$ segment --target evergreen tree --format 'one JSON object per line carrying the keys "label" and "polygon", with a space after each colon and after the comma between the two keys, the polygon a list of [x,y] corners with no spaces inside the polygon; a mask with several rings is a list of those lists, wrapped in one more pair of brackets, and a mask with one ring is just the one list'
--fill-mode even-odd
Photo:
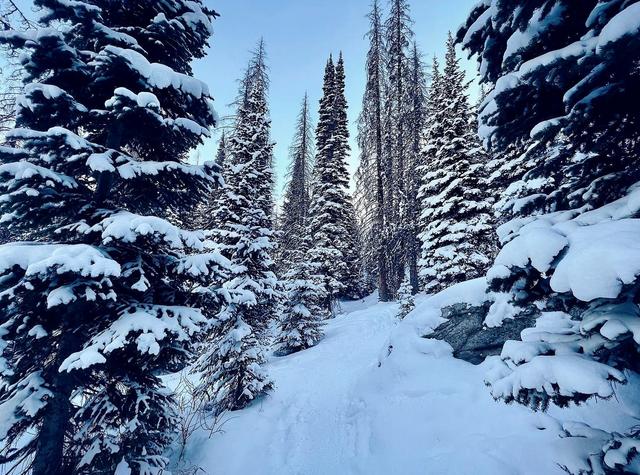
{"label": "evergreen tree", "polygon": [[290,181],[286,190],[281,215],[280,223],[281,235],[279,245],[279,253],[280,267],[284,270],[291,270],[297,253],[307,232],[307,222],[309,211],[311,179],[313,164],[314,147],[313,143],[314,135],[307,95],[305,95],[296,125],[296,131],[290,151],[292,161],[290,171]]}
{"label": "evergreen tree", "polygon": [[284,276],[286,288],[285,310],[280,325],[280,333],[276,343],[279,354],[288,354],[313,347],[322,337],[322,321],[329,316],[324,304],[327,297],[321,276],[317,275],[314,266],[309,262],[307,254],[310,247],[310,239],[308,235],[303,235],[297,248],[291,252],[291,259],[290,270]]}
{"label": "evergreen tree", "polygon": [[454,38],[449,34],[444,68],[441,77],[436,69],[429,99],[432,116],[425,140],[420,197],[422,205],[421,222],[422,258],[420,262],[422,275],[428,291],[439,291],[452,284],[482,275],[488,267],[492,255],[491,236],[492,230],[490,213],[491,203],[484,194],[482,179],[486,156],[472,127],[473,116],[466,93],[467,85],[456,54]]}
{"label": "evergreen tree", "polygon": [[349,140],[349,128],[347,111],[348,106],[345,94],[345,73],[343,56],[341,52],[335,71],[335,101],[333,106],[334,112],[335,129],[332,141],[334,147],[333,154],[334,167],[336,168],[336,176],[340,177],[338,183],[346,182],[346,189],[341,197],[342,205],[342,219],[346,233],[346,238],[337,242],[338,247],[342,254],[346,267],[345,272],[339,277],[346,290],[339,296],[347,298],[359,298],[362,292],[362,278],[360,249],[357,244],[359,240],[359,231],[356,221],[355,209],[351,197],[348,192],[349,180],[349,173],[347,164],[350,151]]}
{"label": "evergreen tree", "polygon": [[363,240],[363,256],[365,272],[377,280],[380,301],[389,301],[392,297],[388,285],[388,271],[386,249],[388,247],[385,222],[385,196],[388,191],[385,185],[384,175],[383,124],[383,101],[385,90],[385,74],[386,56],[382,20],[378,1],[374,0],[369,16],[370,28],[368,35],[370,46],[367,56],[366,67],[366,75],[367,79],[361,112],[358,125],[358,141],[360,152],[360,164],[356,173],[356,204]]}
{"label": "evergreen tree", "polygon": [[401,226],[404,237],[406,252],[406,259],[409,281],[413,292],[417,293],[419,287],[418,264],[418,259],[420,252],[420,243],[418,235],[420,208],[418,197],[420,185],[416,172],[422,164],[421,153],[421,142],[426,120],[426,102],[427,88],[423,62],[417,45],[414,41],[410,61],[411,70],[408,85],[408,99],[410,108],[406,118],[409,144],[407,151],[406,164],[404,171],[404,182],[406,187],[405,196],[405,204],[401,214],[402,221]]}
{"label": "evergreen tree", "polygon": [[355,214],[347,189],[349,180],[347,167],[348,141],[346,102],[344,95],[344,64],[341,56],[337,68],[330,57],[326,67],[322,100],[321,98],[316,136],[317,155],[314,170],[314,180],[310,211],[310,230],[313,242],[309,254],[310,261],[323,277],[328,296],[325,302],[325,308],[330,308],[333,301],[338,298],[355,296],[359,285],[358,255],[357,257]]}
{"label": "evergreen tree", "polygon": [[265,342],[267,326],[276,317],[279,294],[279,283],[274,272],[272,256],[274,234],[271,228],[272,217],[266,213],[272,211],[272,166],[271,162],[273,145],[270,138],[270,124],[267,101],[267,80],[255,71],[266,71],[264,47],[262,41],[252,57],[249,77],[247,98],[238,111],[234,132],[229,142],[230,164],[227,170],[227,186],[221,203],[224,207],[219,214],[220,235],[225,239],[225,253],[233,264],[234,275],[225,286],[231,301],[220,314],[211,332],[207,351],[202,355],[197,366],[202,374],[202,381],[198,389],[199,396],[209,400],[215,413],[244,408],[256,398],[266,393],[274,386],[261,368],[264,358],[262,347]]}
{"label": "evergreen tree", "polygon": [[24,94],[18,99],[17,127],[8,133],[0,154],[0,212],[3,222],[31,241],[0,246],[0,322],[2,326],[2,384],[0,388],[2,463],[24,467],[35,474],[96,473],[161,473],[166,466],[163,450],[171,440],[177,418],[173,399],[160,380],[162,373],[180,368],[189,354],[191,337],[206,321],[191,290],[195,282],[211,278],[223,260],[217,255],[205,253],[204,234],[180,229],[172,217],[191,209],[197,197],[216,179],[210,169],[185,164],[190,150],[199,144],[214,122],[208,87],[191,76],[191,61],[204,55],[215,14],[197,1],[169,0],[162,2],[89,0],[82,2],[35,0],[35,5],[45,9],[38,28],[32,32],[1,32],[0,43],[26,51],[21,56],[25,74]]}
{"label": "evergreen tree", "polygon": [[404,277],[407,264],[406,257],[407,242],[402,223],[402,214],[407,205],[406,200],[407,183],[405,183],[408,151],[410,146],[409,115],[411,107],[409,96],[409,84],[411,76],[411,69],[409,48],[413,39],[412,22],[408,0],[390,0],[390,8],[389,15],[385,23],[387,74],[385,101],[384,147],[385,151],[385,179],[388,192],[386,198],[386,213],[389,238],[387,246],[389,273],[389,285],[395,296]]}
{"label": "evergreen tree", "polygon": [[[516,310],[534,305],[545,310],[534,328],[523,331],[523,340],[505,345],[501,359],[490,380],[493,396],[544,410],[551,402],[562,406],[594,397],[615,398],[615,385],[640,372],[638,337],[638,272],[629,258],[636,241],[623,239],[638,232],[637,210],[632,204],[640,177],[636,161],[639,151],[640,32],[637,27],[640,1],[537,1],[523,4],[513,1],[490,1],[476,7],[457,35],[469,53],[478,53],[483,80],[494,86],[480,109],[480,131],[497,155],[505,157],[497,172],[506,171],[504,209],[508,217],[516,217],[500,227],[503,248],[488,276],[491,290],[505,292]],[[620,473],[637,470],[639,441],[637,427],[625,435],[575,427],[566,429],[569,436],[580,437],[581,444],[593,443],[581,464],[595,473]]]}
{"label": "evergreen tree", "polygon": [[216,229],[221,218],[220,214],[226,209],[222,201],[225,195],[224,186],[224,176],[228,167],[228,150],[225,132],[223,130],[218,146],[214,162],[217,172],[222,181],[209,188],[202,198],[196,209],[195,213],[192,217],[188,217],[194,228],[206,230],[209,236],[215,240],[219,245],[224,241],[223,237],[216,233]]}
{"label": "evergreen tree", "polygon": [[400,309],[398,315],[398,319],[404,319],[415,307],[415,302],[413,289],[409,279],[405,279],[402,283],[399,290],[398,295],[398,300],[400,304]]}
{"label": "evergreen tree", "polygon": [[215,160],[216,165],[222,170],[224,167],[227,160],[228,150],[225,132],[223,131],[219,142]]}

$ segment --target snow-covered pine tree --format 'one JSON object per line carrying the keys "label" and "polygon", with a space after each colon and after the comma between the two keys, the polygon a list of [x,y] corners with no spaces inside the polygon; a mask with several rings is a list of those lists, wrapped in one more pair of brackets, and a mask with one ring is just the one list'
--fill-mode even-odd
{"label": "snow-covered pine tree", "polygon": [[341,198],[342,204],[342,219],[346,232],[346,237],[337,243],[346,265],[345,271],[339,278],[346,289],[339,296],[343,298],[357,298],[361,296],[363,287],[362,276],[362,261],[359,243],[360,233],[356,220],[355,208],[348,190],[349,182],[348,160],[350,151],[349,138],[348,106],[345,93],[346,81],[344,61],[341,51],[335,70],[335,94],[334,111],[335,129],[332,141],[334,147],[333,154],[333,166],[336,170],[335,175],[338,179],[336,183],[341,188],[346,181],[346,187]]}
{"label": "snow-covered pine tree", "polygon": [[313,168],[314,146],[314,134],[307,94],[305,94],[297,121],[295,134],[290,150],[291,163],[290,168],[290,180],[286,190],[281,212],[279,227],[281,234],[279,240],[279,268],[286,272],[292,269],[296,259],[297,253],[308,231],[307,222],[309,211],[311,181]]}
{"label": "snow-covered pine tree", "polygon": [[303,234],[295,249],[290,254],[290,269],[284,276],[286,290],[284,311],[280,325],[279,335],[276,342],[278,353],[284,355],[307,349],[315,345],[323,337],[322,326],[322,321],[330,316],[324,305],[327,297],[323,282],[322,276],[316,274],[316,270],[312,262],[308,258],[311,240],[309,234]]}
{"label": "snow-covered pine tree", "polygon": [[421,182],[419,194],[422,206],[420,237],[422,244],[421,275],[428,291],[438,291],[458,282],[483,275],[490,263],[492,252],[491,200],[486,196],[482,186],[483,168],[487,157],[472,126],[472,112],[468,102],[467,92],[468,86],[456,55],[454,39],[450,33],[448,38],[445,65],[441,75],[435,70],[430,96],[431,123],[426,132]]}
{"label": "snow-covered pine tree", "polygon": [[398,316],[399,319],[404,319],[415,307],[415,301],[413,287],[410,282],[411,279],[405,278],[402,283],[399,289],[398,294],[398,301],[400,305]]}
{"label": "snow-covered pine tree", "polygon": [[[536,1],[526,4],[514,1],[487,1],[475,8],[457,36],[470,53],[478,53],[483,79],[495,85],[480,109],[480,131],[498,154],[516,149],[504,166],[523,170],[505,191],[513,197],[506,203],[508,212],[518,217],[498,229],[504,246],[488,276],[491,290],[506,292],[515,307],[538,305],[545,311],[534,328],[524,331],[520,342],[508,342],[488,379],[494,396],[544,409],[552,402],[562,405],[595,397],[608,398],[616,396],[616,385],[640,373],[638,288],[637,235],[640,230],[637,205],[639,172],[636,162],[640,149],[640,107],[640,1]],[[579,437],[585,458],[566,470],[576,473],[638,472],[640,441],[637,427],[624,436],[575,425],[566,427],[567,435]]]}
{"label": "snow-covered pine tree", "polygon": [[[482,53],[484,80],[495,84],[480,113],[481,133],[488,143],[502,151],[517,144],[517,154],[509,161],[518,163],[520,172],[510,184],[508,193],[511,197],[504,208],[513,214],[522,216],[584,205],[599,206],[620,197],[626,187],[636,182],[639,175],[627,159],[637,152],[637,143],[617,140],[621,136],[635,136],[637,129],[635,122],[621,117],[634,117],[635,105],[622,90],[610,85],[635,78],[634,56],[627,61],[617,58],[619,43],[633,42],[633,31],[616,24],[634,14],[632,8],[608,28],[604,28],[622,9],[616,2],[602,2],[599,7],[592,1],[582,3],[578,9],[568,2],[559,0],[554,2],[535,2],[517,14],[504,5],[495,11],[495,16],[478,16],[485,8],[479,7],[468,19],[479,27],[459,30],[459,38],[470,51]],[[595,39],[587,40],[584,35],[605,30],[605,44],[597,45]],[[543,81],[544,73],[552,69],[560,74],[556,82]],[[510,25],[499,34],[488,32],[493,24]],[[535,62],[539,57],[542,43],[549,55],[541,65]],[[485,48],[482,41],[490,34],[496,42]],[[496,64],[497,55],[505,56],[505,66]],[[579,68],[574,68],[576,58],[582,58]],[[613,127],[607,135],[600,132],[607,127]],[[631,8],[635,1],[623,3]],[[525,22],[533,25],[526,29]]]}
{"label": "snow-covered pine tree", "polygon": [[313,189],[310,207],[310,230],[312,241],[309,257],[318,274],[322,275],[327,293],[325,308],[330,309],[334,300],[343,297],[356,297],[359,290],[360,278],[355,219],[355,212],[348,193],[348,185],[349,179],[347,165],[348,147],[348,128],[344,90],[344,64],[341,56],[336,68],[331,57],[326,66],[322,98],[320,104],[316,136],[316,144],[317,154],[314,168]]}
{"label": "snow-covered pine tree", "polygon": [[366,75],[367,79],[358,126],[358,143],[360,151],[360,162],[356,175],[356,187],[355,202],[363,243],[363,267],[368,280],[376,280],[380,301],[389,301],[392,297],[388,285],[388,271],[386,250],[388,237],[385,233],[385,195],[387,191],[384,177],[383,120],[385,85],[385,69],[386,63],[383,25],[378,0],[374,0],[369,17],[370,29],[367,35],[370,43],[366,61]]}
{"label": "snow-covered pine tree", "polygon": [[274,245],[274,233],[271,227],[272,217],[266,213],[272,210],[272,144],[270,136],[270,123],[267,100],[268,83],[266,75],[264,44],[262,40],[252,56],[248,76],[250,80],[242,85],[248,89],[245,100],[240,104],[233,133],[229,141],[229,163],[225,177],[227,181],[223,201],[224,209],[219,213],[221,230],[218,234],[224,238],[226,247],[225,253],[232,262],[234,273],[224,289],[230,294],[231,303],[221,312],[211,332],[206,352],[200,357],[197,368],[202,374],[202,381],[198,389],[199,396],[209,400],[213,411],[218,414],[228,410],[242,409],[272,388],[272,383],[261,367],[264,360],[262,347],[265,342],[267,326],[277,317],[277,304],[280,296],[278,280],[274,272],[274,264],[271,255]]}
{"label": "snow-covered pine tree", "polygon": [[409,117],[412,107],[409,95],[409,85],[411,78],[410,48],[414,36],[408,0],[390,0],[390,8],[389,15],[385,23],[386,71],[384,139],[384,150],[385,162],[384,169],[386,193],[385,204],[386,224],[389,237],[387,244],[387,252],[389,276],[389,287],[395,297],[404,277],[407,266],[407,237],[403,227],[403,214],[407,207],[407,186],[406,182],[409,152],[411,145],[411,134]]}
{"label": "snow-covered pine tree", "polygon": [[172,436],[176,418],[173,400],[158,376],[185,363],[193,334],[206,322],[201,310],[193,307],[192,281],[215,273],[221,256],[204,253],[204,234],[182,230],[168,217],[185,212],[216,177],[207,167],[186,165],[189,151],[200,143],[214,122],[211,99],[206,85],[192,77],[190,62],[204,54],[215,14],[198,0],[134,1],[87,1],[35,0],[35,5],[44,8],[39,27],[32,32],[0,32],[0,42],[20,50],[25,73],[24,91],[18,102],[17,127],[9,132],[0,151],[0,211],[3,223],[31,241],[27,243],[11,243],[0,246],[0,322],[2,326],[2,382],[0,390],[2,462],[36,474],[95,473],[161,473],[168,462],[162,453]]}

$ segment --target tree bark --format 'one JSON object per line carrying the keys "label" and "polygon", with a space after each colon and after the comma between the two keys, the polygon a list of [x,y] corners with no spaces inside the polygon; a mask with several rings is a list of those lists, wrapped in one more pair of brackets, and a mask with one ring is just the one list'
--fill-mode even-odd
{"label": "tree bark", "polygon": [[67,325],[62,334],[54,365],[51,369],[55,374],[51,389],[52,395],[48,400],[36,447],[32,468],[34,475],[62,475],[67,473],[64,463],[64,452],[65,438],[69,430],[72,407],[70,399],[74,386],[74,376],[67,372],[58,372],[59,367],[65,359],[80,348],[77,336],[70,330],[71,325]]}

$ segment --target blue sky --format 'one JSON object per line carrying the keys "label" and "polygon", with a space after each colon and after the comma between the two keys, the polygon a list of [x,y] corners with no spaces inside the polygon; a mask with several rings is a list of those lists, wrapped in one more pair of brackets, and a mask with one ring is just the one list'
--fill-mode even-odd
{"label": "blue sky", "polygon": [[[288,151],[296,119],[304,92],[308,91],[315,116],[321,92],[324,67],[329,53],[336,55],[342,49],[345,60],[352,144],[351,171],[357,167],[357,151],[355,141],[355,122],[359,113],[365,81],[364,64],[368,45],[365,35],[368,29],[369,0],[207,0],[207,4],[218,11],[222,16],[215,22],[215,31],[209,56],[198,62],[195,68],[196,75],[209,84],[220,116],[233,112],[227,105],[235,98],[237,90],[236,79],[241,75],[251,50],[262,35],[268,50],[271,82],[270,99],[273,139],[276,143],[275,164],[278,180],[275,193],[282,194],[288,163]],[[448,30],[456,30],[477,0],[410,0],[416,38],[429,63],[433,53],[442,56]],[[215,135],[198,153],[201,160],[212,159],[219,135]],[[470,76],[475,73],[475,64],[464,61]],[[386,0],[381,0],[381,4],[386,8]]]}
{"label": "blue sky", "polygon": [[[286,181],[286,171],[288,167],[288,151],[296,119],[304,93],[308,92],[311,101],[312,111],[316,112],[321,92],[324,67],[330,52],[337,56],[340,50],[344,53],[352,149],[350,161],[351,172],[356,171],[358,154],[355,139],[355,123],[360,110],[365,81],[364,66],[368,43],[365,37],[369,25],[366,16],[370,9],[370,0],[205,0],[206,4],[222,15],[216,21],[209,55],[195,64],[196,76],[209,84],[220,116],[230,115],[233,111],[229,106],[237,94],[237,80],[244,70],[249,54],[261,37],[265,39],[268,52],[271,82],[270,99],[273,138],[275,142],[276,194],[280,196]],[[434,54],[442,57],[448,30],[456,30],[477,0],[410,0],[417,41],[428,63]],[[201,161],[213,159],[219,136],[218,130],[207,143],[194,153],[194,158]],[[475,74],[475,62],[463,61],[470,80]],[[17,0],[28,10],[31,0]],[[387,0],[380,0],[386,11]]]}

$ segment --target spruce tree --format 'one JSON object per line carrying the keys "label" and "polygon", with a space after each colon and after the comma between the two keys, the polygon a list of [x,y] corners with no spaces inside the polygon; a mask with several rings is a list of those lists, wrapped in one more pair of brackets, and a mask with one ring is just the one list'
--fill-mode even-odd
{"label": "spruce tree", "polygon": [[0,390],[2,453],[2,463],[23,467],[35,474],[93,473],[161,473],[166,466],[163,450],[171,440],[177,418],[173,399],[160,380],[162,373],[180,368],[189,354],[191,338],[206,322],[191,289],[194,282],[210,278],[222,260],[205,252],[204,234],[180,229],[172,217],[186,212],[216,178],[209,168],[185,164],[189,151],[200,143],[214,122],[212,102],[206,86],[192,77],[190,61],[203,56],[215,14],[199,1],[170,0],[162,2],[89,0],[82,2],[35,0],[35,5],[45,9],[38,28],[32,32],[1,32],[0,43],[20,50],[25,73],[24,93],[18,100],[17,127],[9,132],[0,151],[0,211],[3,223],[30,241],[0,246],[0,322],[2,326],[2,386]]}
{"label": "spruce tree", "polygon": [[422,244],[421,275],[428,291],[439,291],[452,284],[483,275],[489,265],[492,252],[491,203],[481,185],[482,176],[486,158],[472,125],[472,112],[468,102],[466,81],[456,55],[454,38],[449,35],[444,69],[441,76],[435,71],[429,99],[432,113],[431,123],[426,133],[422,172],[422,183],[419,194],[421,202],[421,235]]}
{"label": "spruce tree", "polygon": [[274,245],[274,233],[271,227],[272,217],[266,213],[272,211],[272,148],[267,100],[268,81],[262,73],[266,71],[264,46],[262,40],[251,59],[249,81],[242,86],[247,87],[246,100],[240,105],[233,134],[229,141],[230,164],[227,170],[225,195],[221,202],[224,207],[219,214],[220,235],[225,241],[225,254],[231,261],[234,270],[231,280],[225,284],[224,290],[230,295],[230,302],[219,315],[209,337],[208,350],[200,358],[197,367],[203,377],[198,389],[199,396],[209,400],[216,414],[243,408],[272,388],[272,383],[261,367],[264,362],[263,346],[266,342],[266,328],[277,316],[277,306],[280,293],[271,255]]}
{"label": "spruce tree", "polygon": [[345,272],[339,276],[345,288],[340,297],[354,299],[360,297],[362,290],[362,281],[360,248],[357,244],[359,240],[359,231],[356,221],[355,209],[351,197],[348,192],[349,182],[348,160],[350,151],[349,139],[348,108],[345,92],[345,72],[343,56],[340,52],[335,75],[335,101],[333,106],[334,112],[335,129],[332,141],[334,147],[333,154],[333,165],[336,170],[336,175],[339,179],[340,187],[345,186],[341,183],[346,182],[346,189],[340,198],[342,202],[342,219],[346,233],[346,237],[336,243],[341,252],[346,266]]}
{"label": "spruce tree", "polygon": [[223,205],[224,193],[224,176],[229,164],[228,150],[226,136],[224,130],[218,143],[218,148],[213,163],[221,181],[212,186],[203,194],[194,214],[194,215],[186,218],[192,223],[194,228],[205,230],[210,238],[211,238],[219,245],[223,243],[224,239],[216,232],[221,218],[220,213],[227,208]]}
{"label": "spruce tree", "polygon": [[[499,171],[506,170],[505,195],[501,208],[509,221],[500,228],[503,247],[488,275],[490,290],[505,292],[516,310],[534,306],[543,310],[535,328],[524,330],[521,341],[507,343],[489,379],[493,396],[544,410],[552,403],[562,406],[592,398],[615,398],[617,384],[640,373],[638,335],[638,270],[632,261],[638,228],[636,200],[639,175],[636,162],[639,151],[639,93],[640,32],[638,25],[640,1],[547,2],[540,0],[523,5],[514,1],[489,1],[477,6],[457,35],[470,54],[478,54],[482,79],[493,86],[480,109],[480,132],[498,156],[504,157]],[[625,435],[574,426],[566,428],[566,435],[579,437],[581,446],[587,447],[578,473],[623,473],[637,471],[640,442],[637,427]]]}
{"label": "spruce tree", "polygon": [[220,140],[218,144],[218,149],[216,154],[215,161],[216,165],[222,170],[227,160],[228,152],[226,136],[225,132],[223,130]]}
{"label": "spruce tree", "polygon": [[385,37],[387,69],[387,85],[385,91],[385,123],[384,127],[385,177],[387,191],[386,210],[389,239],[387,246],[389,273],[389,284],[395,297],[404,277],[407,264],[406,257],[407,242],[402,223],[402,210],[406,209],[406,197],[407,183],[405,183],[408,151],[410,144],[408,116],[411,108],[408,94],[411,71],[409,48],[413,39],[412,22],[408,0],[390,0],[390,10],[385,25]]}
{"label": "spruce tree", "polygon": [[290,254],[290,270],[284,275],[285,285],[285,306],[276,343],[278,354],[288,354],[313,347],[322,337],[322,321],[329,316],[324,304],[327,298],[326,292],[322,280],[322,276],[318,275],[315,267],[308,258],[311,238],[307,235],[302,235],[297,247]]}
{"label": "spruce tree", "polygon": [[418,198],[420,183],[416,170],[422,165],[421,148],[423,134],[427,117],[426,112],[427,87],[424,65],[417,45],[414,41],[410,59],[410,77],[408,83],[408,95],[409,109],[406,119],[409,145],[407,149],[406,164],[404,171],[404,181],[406,189],[403,208],[401,212],[401,227],[404,237],[408,278],[413,293],[417,293],[419,288],[418,261],[421,245],[418,235],[420,210],[420,206]]}
{"label": "spruce tree", "polygon": [[286,190],[281,213],[280,223],[281,235],[279,241],[279,252],[280,268],[287,271],[292,269],[297,253],[301,248],[301,244],[308,230],[307,225],[310,201],[310,193],[313,164],[314,147],[313,142],[314,136],[310,110],[306,93],[297,119],[296,130],[290,152],[292,162],[290,169],[290,180]]}
{"label": "spruce tree", "polygon": [[398,317],[400,319],[404,319],[415,307],[415,301],[413,289],[409,279],[405,278],[402,283],[398,292],[398,299],[400,306]]}
{"label": "spruce tree", "polygon": [[360,162],[356,175],[356,207],[363,240],[363,256],[365,273],[370,274],[369,279],[376,278],[380,301],[390,301],[392,296],[387,283],[389,279],[386,250],[388,246],[385,221],[385,197],[389,190],[385,185],[383,140],[384,136],[383,123],[386,54],[384,40],[384,32],[378,0],[374,0],[369,16],[370,26],[368,37],[370,44],[366,62],[366,75],[367,79],[358,126],[358,143],[360,151]]}
{"label": "spruce tree", "polygon": [[360,278],[356,241],[355,212],[348,193],[348,184],[347,155],[349,150],[346,108],[346,100],[344,96],[344,68],[341,56],[337,68],[330,57],[326,67],[316,135],[316,144],[317,154],[314,169],[314,179],[310,211],[310,229],[312,240],[312,246],[309,252],[310,261],[323,277],[328,296],[325,302],[325,308],[330,309],[333,301],[338,298],[357,296]]}

